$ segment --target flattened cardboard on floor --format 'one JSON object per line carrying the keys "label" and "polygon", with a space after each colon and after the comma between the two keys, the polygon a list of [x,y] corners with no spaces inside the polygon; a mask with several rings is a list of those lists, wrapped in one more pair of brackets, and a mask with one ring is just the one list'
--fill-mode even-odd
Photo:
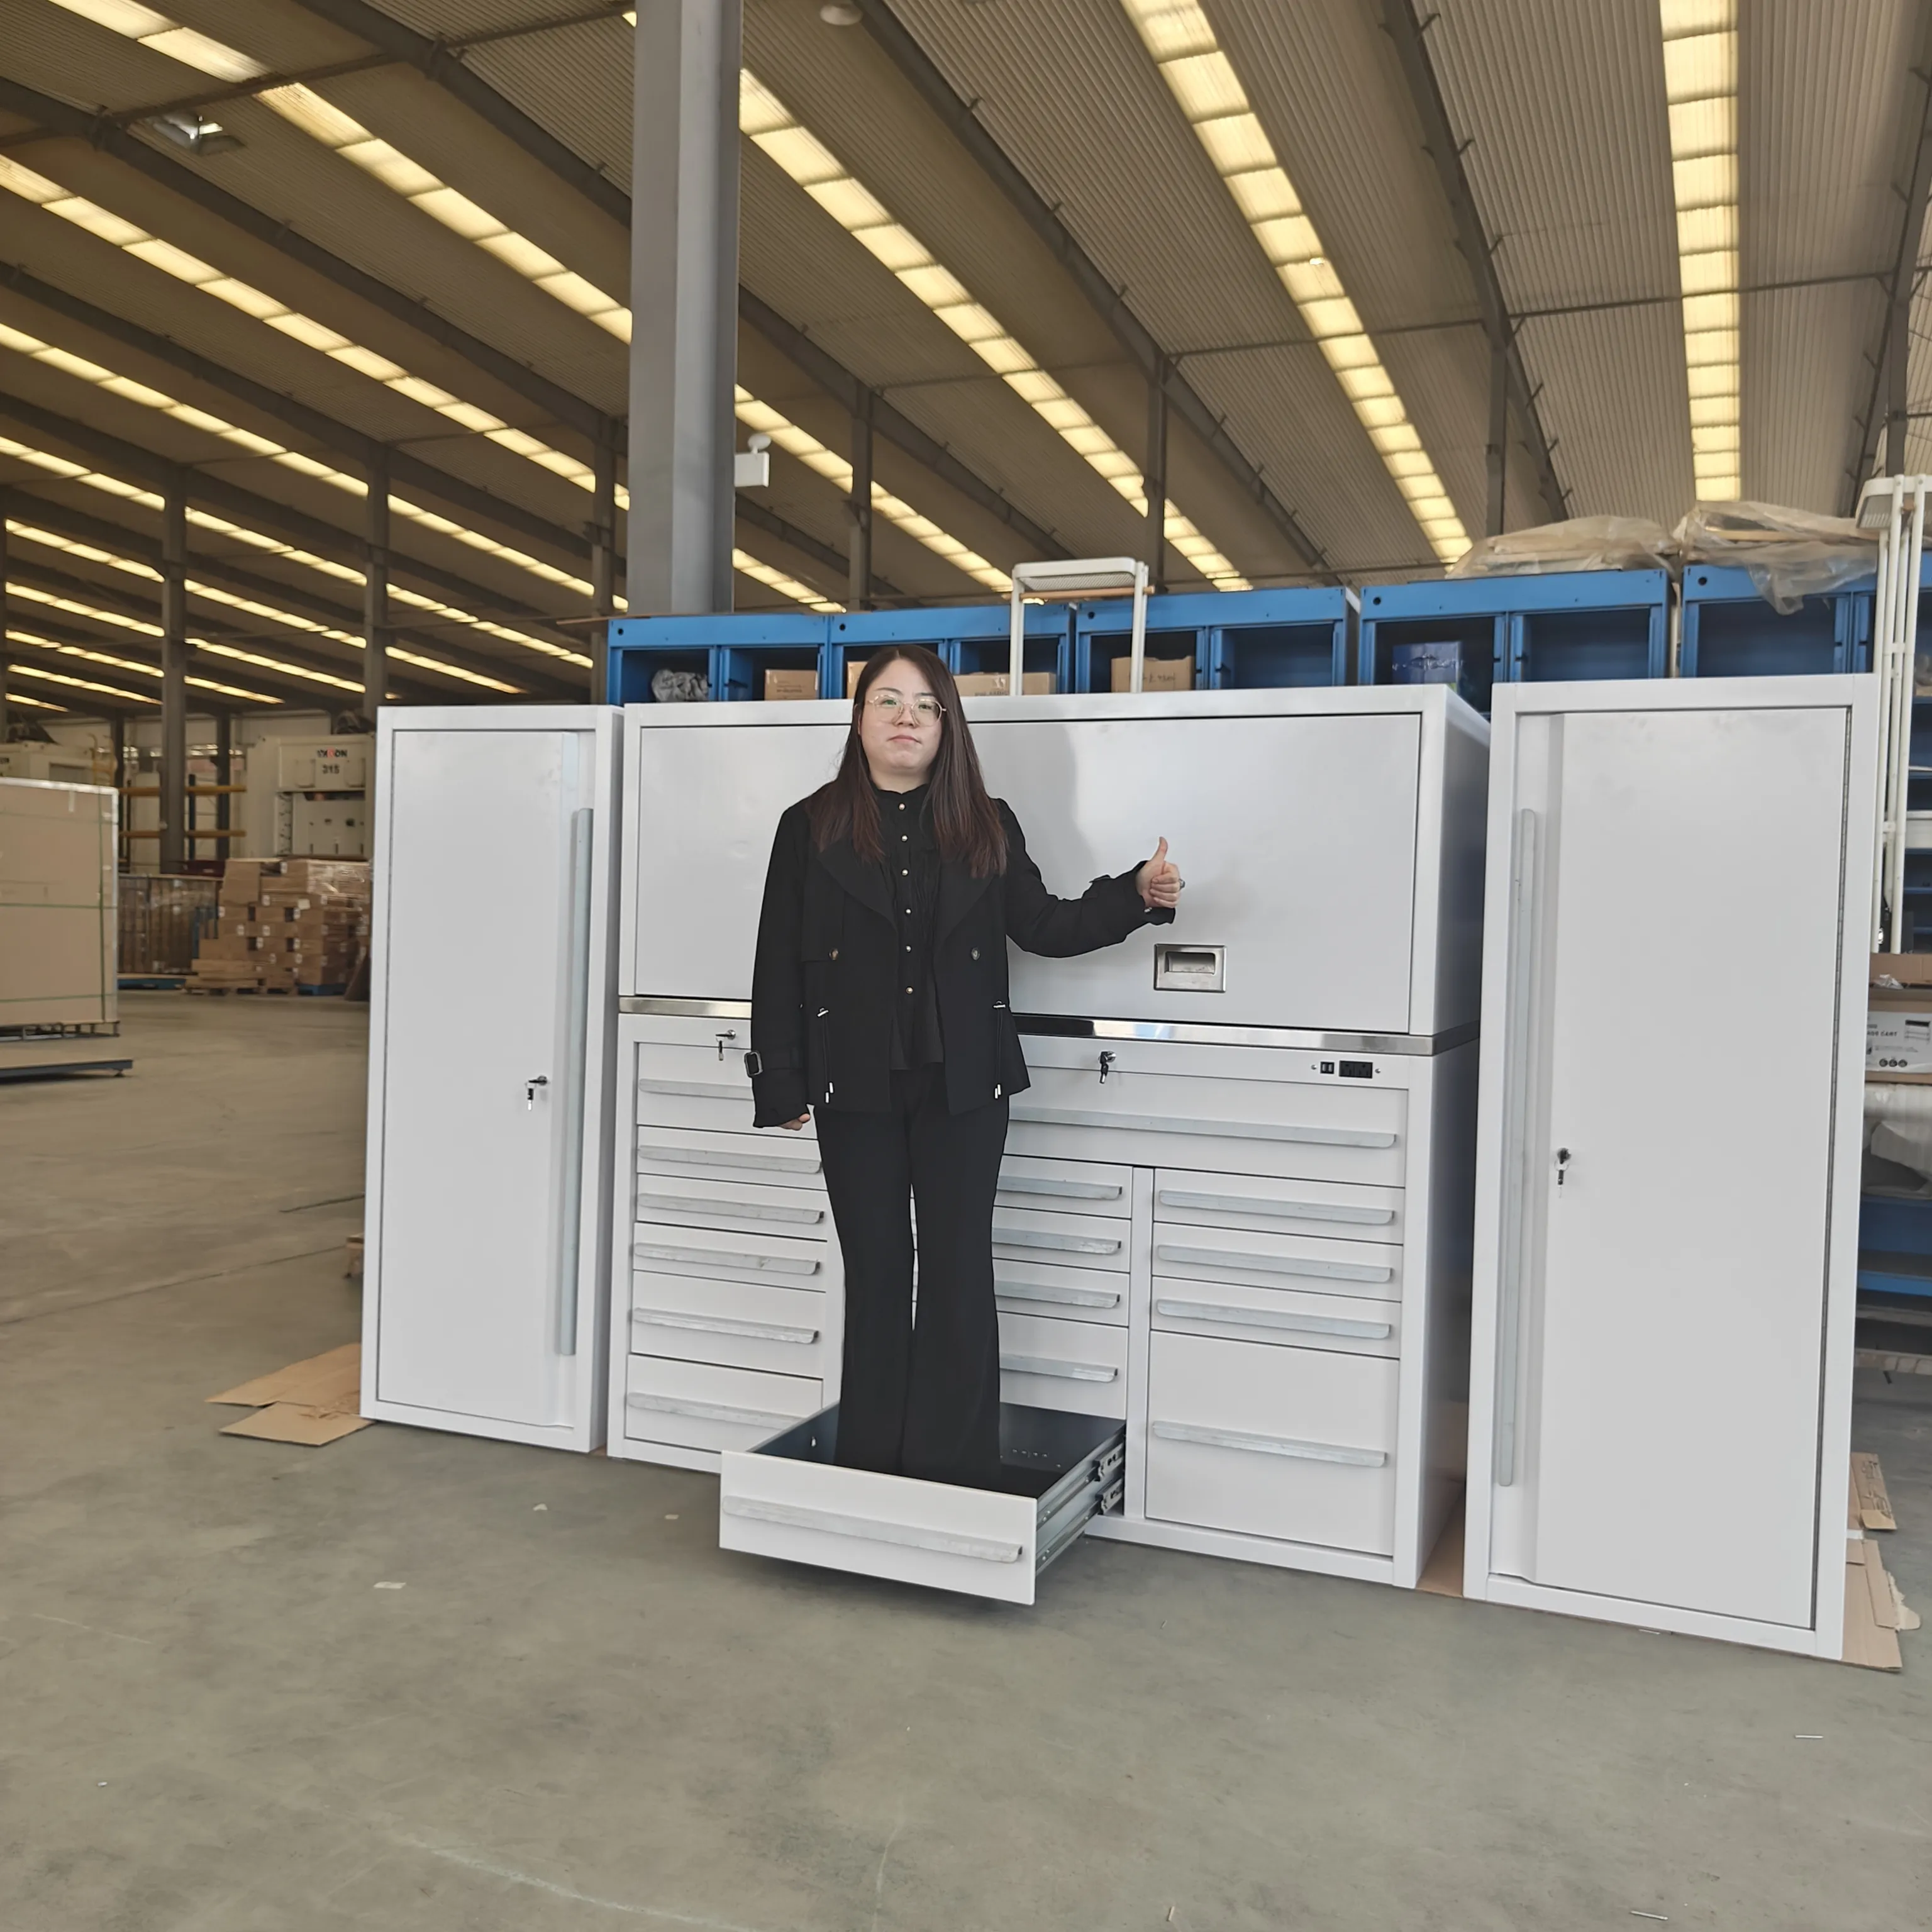
{"label": "flattened cardboard on floor", "polygon": [[1895,1531],[1897,1527],[1877,1456],[1869,1453],[1854,1452],[1850,1459],[1852,1491],[1859,1526],[1865,1530]]}
{"label": "flattened cardboard on floor", "polygon": [[[1889,1582],[1875,1546],[1866,1539],[1847,1543],[1844,1634],[1842,1659],[1847,1664],[1890,1671],[1903,1669],[1898,1637],[1898,1618]],[[1887,1619],[1881,1623],[1875,1605],[1882,1592]]]}
{"label": "flattened cardboard on floor", "polygon": [[361,1344],[348,1344],[253,1380],[207,1400],[212,1403],[248,1406],[257,1412],[225,1426],[221,1433],[320,1447],[368,1425],[360,1413]]}

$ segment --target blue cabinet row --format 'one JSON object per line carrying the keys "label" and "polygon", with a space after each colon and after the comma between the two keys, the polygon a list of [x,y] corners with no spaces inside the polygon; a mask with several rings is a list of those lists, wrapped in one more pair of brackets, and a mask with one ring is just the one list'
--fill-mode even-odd
{"label": "blue cabinet row", "polygon": [[[1709,676],[1840,671],[1868,668],[1873,602],[1870,580],[1804,602],[1798,613],[1782,616],[1757,592],[1744,570],[1693,565],[1676,589],[1664,570],[1579,572],[1372,586],[1172,594],[1148,599],[1146,656],[1162,664],[1163,686],[1213,689],[1390,682],[1450,682],[1484,711],[1495,682],[1667,676],[1673,594],[1678,611],[1678,674]],[[1009,660],[1009,610],[1004,604],[825,614],[766,614],[617,620],[610,627],[609,697],[616,703],[650,701],[657,693],[745,700],[772,694],[842,697],[857,666],[880,646],[905,642],[928,645],[956,674],[1004,672]],[[1024,668],[1061,692],[1108,691],[1130,649],[1130,603],[1113,600],[1027,606]],[[658,679],[664,670],[694,674],[705,682]],[[1932,586],[1932,569],[1922,569],[1922,591]]]}

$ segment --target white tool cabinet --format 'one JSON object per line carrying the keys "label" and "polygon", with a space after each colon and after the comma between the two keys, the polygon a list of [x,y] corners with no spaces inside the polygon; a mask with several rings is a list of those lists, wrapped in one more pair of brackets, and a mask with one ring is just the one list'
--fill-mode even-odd
{"label": "white tool cabinet", "polygon": [[1447,690],[1418,688],[994,699],[967,704],[989,788],[1012,805],[1051,890],[1071,896],[1170,841],[1189,883],[1178,921],[1082,959],[1012,958],[1012,994],[1034,1083],[1016,1099],[994,1219],[1007,1492],[968,1490],[835,1466],[842,1283],[812,1132],[754,1132],[742,1062],[757,913],[779,813],[830,776],[850,719],[843,703],[631,708],[621,939],[617,1213],[611,1396],[610,1454],[721,1470],[721,1541],[732,1548],[1030,1603],[1037,1571],[1082,1532],[1412,1586],[1459,1491],[1462,1468],[1486,727]]}
{"label": "white tool cabinet", "polygon": [[1498,686],[1490,824],[1466,1594],[1475,1598],[1833,1658],[1841,1654],[1862,1078],[1861,1040],[1876,790],[1876,686],[1853,676]]}
{"label": "white tool cabinet", "polygon": [[384,709],[377,734],[362,1413],[377,1419],[583,1450],[604,1439],[609,1183],[620,733],[614,708]]}

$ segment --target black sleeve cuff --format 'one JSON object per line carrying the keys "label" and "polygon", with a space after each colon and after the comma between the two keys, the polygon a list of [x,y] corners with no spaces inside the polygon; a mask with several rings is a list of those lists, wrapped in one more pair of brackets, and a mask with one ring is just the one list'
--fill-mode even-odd
{"label": "black sleeve cuff", "polygon": [[752,1080],[754,1108],[754,1128],[779,1127],[798,1119],[809,1112],[807,1083],[803,1072],[798,1071],[769,1072]]}

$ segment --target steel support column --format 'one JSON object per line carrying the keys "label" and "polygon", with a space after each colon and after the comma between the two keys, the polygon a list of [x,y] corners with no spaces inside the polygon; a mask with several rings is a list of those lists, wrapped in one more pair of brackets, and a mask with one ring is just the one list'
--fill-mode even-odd
{"label": "steel support column", "polygon": [[[215,762],[217,791],[215,800],[217,830],[226,830],[232,826],[232,796],[226,788],[232,783],[233,713],[224,708],[215,716]],[[220,856],[226,857],[227,847],[232,841],[220,840]]]}
{"label": "steel support column", "polygon": [[7,682],[4,654],[10,638],[10,614],[8,583],[10,564],[8,544],[8,518],[11,513],[14,500],[10,493],[0,490],[0,745],[8,742],[11,728]]}
{"label": "steel support column", "polygon": [[1910,315],[1915,276],[1908,272],[1895,277],[1891,296],[1886,360],[1887,418],[1886,445],[1887,470],[1894,475],[1906,474],[1906,445],[1908,427]]}
{"label": "steel support column", "polygon": [[187,855],[187,677],[188,674],[186,502],[185,488],[178,482],[165,496],[162,517],[161,656],[161,741],[158,803],[159,842],[158,871],[164,874],[180,873]]}
{"label": "steel support column", "polygon": [[388,476],[386,460],[379,456],[368,465],[363,626],[364,643],[362,711],[372,730],[387,696],[389,623],[388,584],[390,524]]}
{"label": "steel support column", "polygon": [[1150,589],[1158,593],[1166,590],[1165,523],[1167,505],[1168,406],[1165,388],[1166,362],[1163,356],[1154,379],[1148,385],[1148,422],[1142,484],[1146,500],[1146,547]]}
{"label": "steel support column", "polygon": [[591,572],[593,614],[601,620],[590,627],[590,653],[592,661],[589,677],[591,702],[601,704],[607,701],[609,621],[614,614],[616,545],[616,454],[608,441],[600,440],[593,452],[593,520],[591,529]]}
{"label": "steel support column", "polygon": [[1505,530],[1509,400],[1509,370],[1507,350],[1500,342],[1491,342],[1489,432],[1486,455],[1486,535],[1499,536]]}
{"label": "steel support column", "polygon": [[861,388],[852,418],[852,478],[848,508],[851,525],[848,554],[848,608],[856,611],[874,608],[873,554],[874,516],[872,498],[874,449],[872,390]]}
{"label": "steel support column", "polygon": [[634,143],[627,585],[629,609],[641,614],[693,614],[731,608],[740,157],[738,122],[742,0],[659,0],[638,12],[634,47]]}

